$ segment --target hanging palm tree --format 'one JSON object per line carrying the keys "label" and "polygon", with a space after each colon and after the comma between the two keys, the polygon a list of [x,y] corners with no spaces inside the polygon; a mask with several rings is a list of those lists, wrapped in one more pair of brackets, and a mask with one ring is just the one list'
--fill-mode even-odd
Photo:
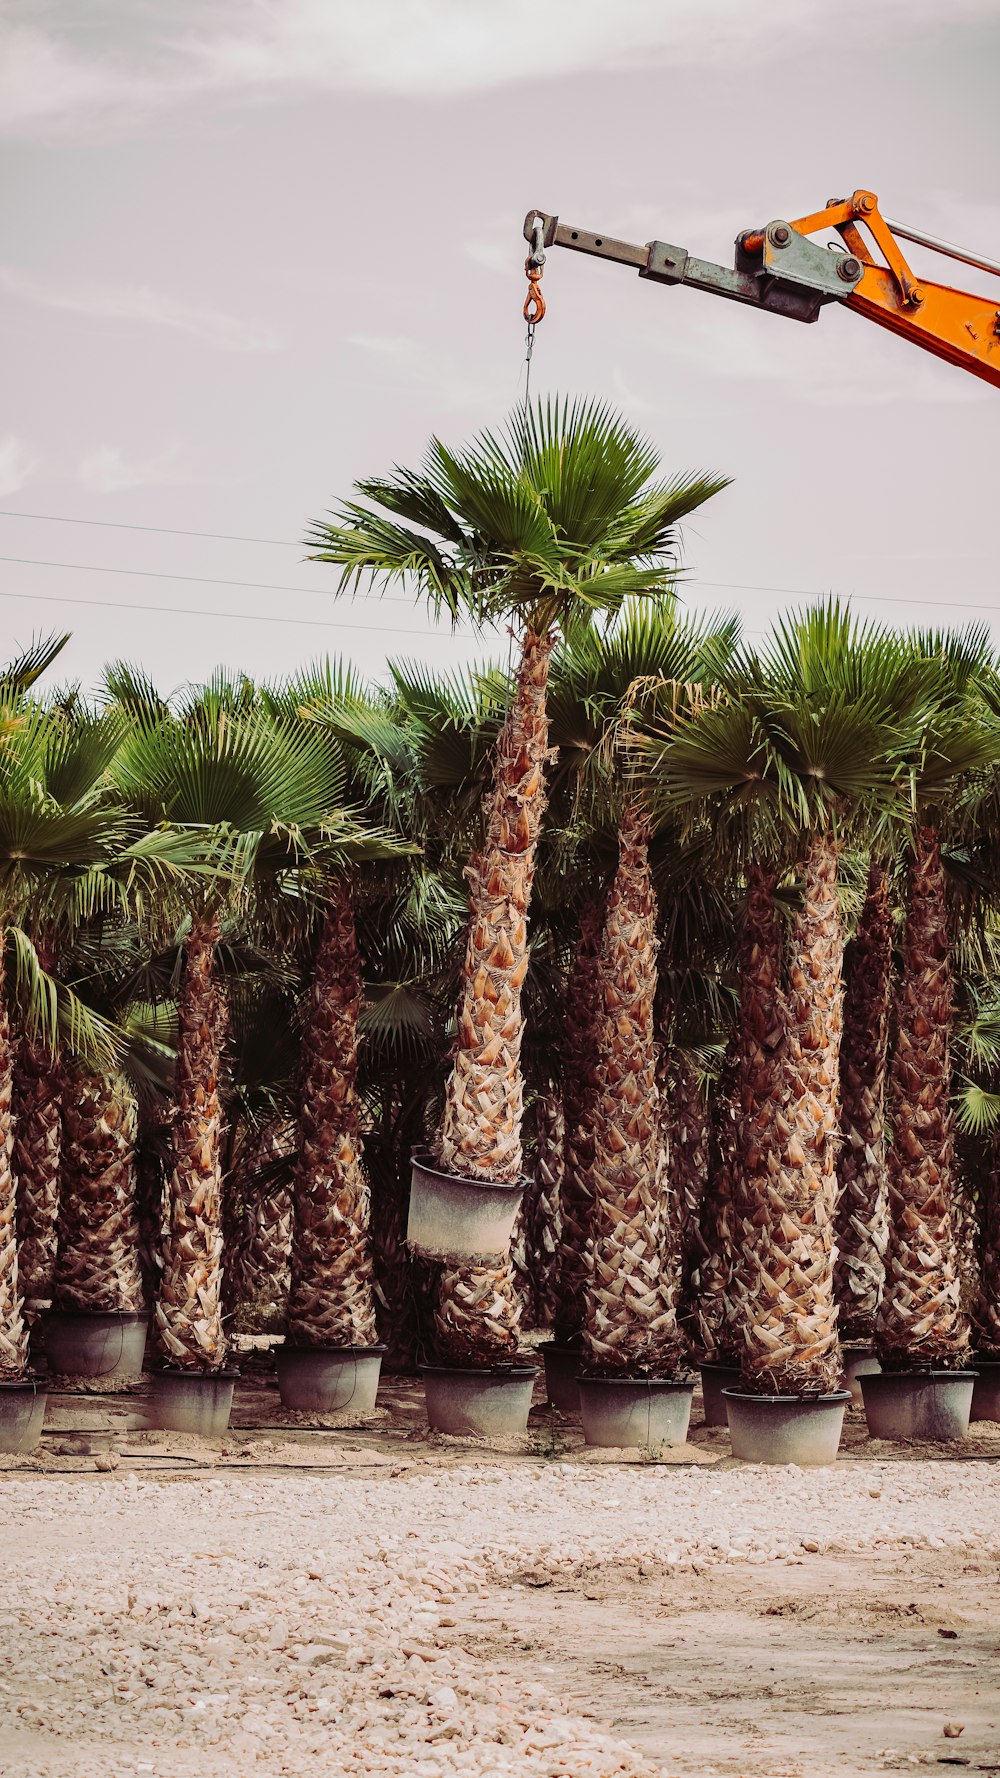
{"label": "hanging palm tree", "polygon": [[[436,611],[489,623],[515,618],[521,626],[521,652],[511,707],[497,743],[493,786],[484,806],[484,835],[468,869],[470,910],[457,1021],[458,1039],[437,1142],[437,1159],[447,1172],[472,1181],[514,1183],[522,1176],[521,990],[527,968],[527,918],[545,790],[548,741],[546,698],[550,659],[558,628],[576,615],[616,609],[625,596],[662,590],[675,558],[677,523],[723,485],[705,478],[655,484],[656,453],[602,405],[559,403],[516,415],[504,434],[482,436],[462,455],[434,441],[421,471],[358,485],[369,505],[347,504],[335,524],[315,526],[316,558],[340,565],[342,586],[409,576]],[[477,1283],[471,1299],[484,1301]]]}

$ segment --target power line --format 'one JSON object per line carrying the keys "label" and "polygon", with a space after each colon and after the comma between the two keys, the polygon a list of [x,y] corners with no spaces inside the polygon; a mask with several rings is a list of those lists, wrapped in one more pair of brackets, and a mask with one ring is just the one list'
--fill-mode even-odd
{"label": "power line", "polygon": [[92,527],[124,529],[131,531],[194,537],[296,548],[303,548],[302,544],[287,540],[218,533],[213,531],[193,530],[174,527],[143,525],[118,521],[97,520],[72,517],[65,515],[44,515],[5,509],[0,509],[0,517],[22,518],[35,521],[88,526]]}
{"label": "power line", "polygon": [[[133,577],[166,579],[191,583],[217,585],[255,590],[269,590],[290,591],[314,596],[325,594],[322,587],[309,588],[285,583],[263,583],[227,578],[199,576],[162,571],[138,570],[100,565],[53,561],[44,559],[0,556],[0,562],[24,565],[36,565],[68,570]],[[392,595],[378,595],[386,601],[413,604],[412,600]]]}
{"label": "power line", "polygon": [[[124,601],[64,598],[59,596],[0,591],[0,598],[22,600],[33,604],[41,602],[73,607],[80,606],[96,607],[126,611],[133,613],[158,613],[217,618],[229,621],[247,621],[299,627],[324,628],[345,631],[363,631],[385,636],[387,632],[384,628],[370,624],[336,623],[326,620],[311,620],[291,617],[213,610],[200,607],[181,607],[157,605],[138,605]],[[389,634],[393,636],[412,636],[430,638],[434,633],[427,630],[403,629],[393,626]]]}

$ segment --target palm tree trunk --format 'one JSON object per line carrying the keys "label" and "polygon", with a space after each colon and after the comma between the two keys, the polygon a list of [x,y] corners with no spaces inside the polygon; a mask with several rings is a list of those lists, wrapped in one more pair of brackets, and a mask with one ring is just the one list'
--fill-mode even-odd
{"label": "palm tree trunk", "polygon": [[744,1227],[749,1210],[747,1187],[752,1179],[756,1195],[756,1239],[748,1248],[745,1347],[742,1363],[743,1386],[756,1393],[798,1395],[835,1389],[841,1372],[833,1282],[839,1058],[842,1023],[842,932],[838,897],[836,848],[825,833],[814,834],[804,862],[803,905],[795,920],[787,994],[779,997],[785,1028],[784,1041],[769,1053],[782,1059],[776,1093],[762,1111],[748,1144],[753,1163],[744,1185]]}
{"label": "palm tree trunk", "polygon": [[843,1341],[871,1341],[884,1279],[884,1262],[888,1233],[888,1184],[885,1135],[885,1095],[891,991],[892,924],[886,870],[876,857],[871,858],[865,902],[851,949],[844,1005],[844,1023],[840,1073],[842,1142],[838,1160],[839,1193],[836,1224],[835,1290],[840,1308],[840,1336]]}
{"label": "palm tree trunk", "polygon": [[969,1328],[961,1306],[951,1214],[954,1125],[951,1097],[950,1033],[953,1005],[945,882],[937,830],[925,825],[914,834],[895,1049],[890,1074],[889,1233],[884,1290],[876,1321],[876,1344],[883,1369],[963,1368],[968,1358]]}
{"label": "palm tree trunk", "polygon": [[495,1260],[472,1261],[442,1268],[435,1314],[435,1341],[440,1358],[445,1364],[486,1368],[499,1363],[508,1363],[516,1356],[522,1304],[510,1255],[505,1255]]}
{"label": "palm tree trunk", "polygon": [[185,941],[179,999],[172,1170],[169,1185],[169,1225],[164,1236],[163,1271],[155,1312],[155,1331],[169,1362],[185,1369],[214,1371],[224,1363],[227,1348],[221,1316],[223,1242],[222,1227],[222,1147],[223,1117],[219,1091],[220,1053],[224,1016],[212,968],[220,934],[218,917],[196,919]]}
{"label": "palm tree trunk", "polygon": [[960,1302],[963,1314],[970,1320],[983,1293],[982,1270],[982,1231],[980,1209],[972,1184],[967,1176],[961,1160],[956,1152],[952,1178],[952,1220],[959,1284]]}
{"label": "palm tree trunk", "polygon": [[240,1332],[272,1332],[284,1329],[290,1280],[293,1194],[285,1169],[296,1149],[297,1130],[294,1120],[280,1114],[252,1132],[245,1131],[225,1184],[224,1205],[225,1254],[224,1302],[227,1309],[240,1314]]}
{"label": "palm tree trunk", "polygon": [[5,989],[5,959],[4,932],[0,926],[0,1380],[14,1380],[24,1375],[28,1361],[28,1331],[22,1313],[22,1301],[19,1287],[16,1218],[16,1185],[11,1163],[13,1140],[12,1117],[12,1047]]}
{"label": "palm tree trunk", "polygon": [[377,1343],[370,1222],[370,1192],[361,1161],[360,1111],[357,1091],[358,1025],[363,987],[353,910],[346,885],[338,882],[332,888],[318,951],[303,1046],[304,1063],[300,1115],[300,1156],[295,1181],[291,1287],[287,1322],[289,1343],[306,1347],[370,1346]]}
{"label": "palm tree trunk", "polygon": [[443,1169],[457,1176],[500,1183],[515,1183],[522,1175],[521,1123],[523,1110],[521,990],[528,967],[527,919],[540,823],[545,804],[545,771],[548,755],[547,681],[554,636],[526,631],[513,703],[498,740],[495,779],[488,806],[484,844],[468,869],[471,910],[462,975],[456,1052],[448,1084],[437,1154]]}
{"label": "palm tree trunk", "polygon": [[14,1144],[12,1162],[17,1184],[17,1210],[20,1280],[24,1298],[24,1312],[30,1326],[41,1311],[51,1306],[57,1245],[62,1124],[60,1060],[45,1044],[23,1035],[18,1046],[13,1085]]}
{"label": "palm tree trunk", "polygon": [[557,1250],[560,1231],[560,1201],[565,1169],[565,1122],[562,1094],[559,1084],[553,1081],[536,1097],[534,1107],[535,1137],[534,1178],[525,1202],[527,1208],[524,1218],[526,1261],[531,1282],[534,1325],[541,1330],[551,1328],[554,1323],[557,1301],[556,1276]]}
{"label": "palm tree trunk", "polygon": [[58,1309],[79,1312],[136,1312],[144,1308],[140,1262],[136,1183],[137,1108],[134,1094],[123,1076],[111,1073],[93,1074],[79,1065],[66,1072],[63,1106],[62,1179],[53,1301]]}
{"label": "palm tree trunk", "polygon": [[654,1023],[656,984],[656,905],[648,863],[648,823],[635,807],[625,811],[619,830],[619,864],[609,901],[599,963],[599,1017],[596,1068],[598,1084],[593,1106],[594,1197],[583,1349],[588,1368],[598,1374],[672,1376],[681,1360],[682,1344],[676,1320],[675,1277],[662,1272],[663,1229],[662,1156]]}
{"label": "palm tree trunk", "polygon": [[974,1335],[977,1351],[984,1357],[995,1361],[1000,1359],[1000,1128],[993,1135],[991,1143],[991,1166],[986,1188],[985,1212],[983,1219],[979,1294],[974,1311]]}
{"label": "palm tree trunk", "polygon": [[683,1051],[675,1051],[668,1074],[670,1145],[669,1157],[670,1199],[676,1221],[680,1293],[678,1313],[685,1328],[692,1322],[695,1306],[695,1276],[700,1257],[700,1224],[708,1177],[710,1132],[708,1110],[695,1068]]}
{"label": "palm tree trunk", "polygon": [[581,912],[578,939],[567,982],[563,1048],[563,1100],[565,1131],[565,1161],[559,1201],[559,1223],[555,1270],[556,1300],[554,1322],[556,1339],[564,1343],[580,1338],[585,1312],[587,1280],[587,1247],[591,1232],[593,1205],[593,1134],[591,1114],[596,1087],[595,1052],[600,996],[600,952],[604,910],[602,901],[587,902]]}
{"label": "palm tree trunk", "polygon": [[717,1361],[742,1364],[745,1355],[748,1319],[754,1311],[758,1277],[756,1252],[770,1146],[774,1138],[771,1124],[778,1091],[783,1054],[784,1026],[780,1003],[783,939],[775,903],[776,874],[755,863],[747,870],[747,900],[740,936],[740,1002],[736,1035],[735,1081],[731,1122],[722,1096],[717,1130],[718,1168],[711,1191],[718,1220],[714,1236],[717,1251],[705,1270],[701,1288],[708,1294],[700,1316],[700,1332],[708,1353]]}
{"label": "palm tree trunk", "polygon": [[736,1030],[730,1040],[714,1094],[710,1118],[708,1175],[698,1228],[698,1258],[691,1289],[694,1301],[692,1337],[708,1361],[739,1363],[741,1345],[732,1288],[736,1244],[736,1212],[734,1198],[738,1161],[740,1032]]}

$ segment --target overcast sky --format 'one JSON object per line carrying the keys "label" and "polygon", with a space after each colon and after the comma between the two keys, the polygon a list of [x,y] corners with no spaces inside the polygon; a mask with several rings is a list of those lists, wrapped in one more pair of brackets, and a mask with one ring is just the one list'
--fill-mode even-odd
{"label": "overcast sky", "polygon": [[[522,372],[523,215],[531,205],[638,242],[660,236],[727,264],[739,229],[805,213],[860,185],[877,191],[887,214],[999,258],[1000,9],[989,0],[512,0],[0,0],[0,124],[6,168],[0,214],[0,298],[6,359],[0,442],[0,604],[7,651],[40,630],[73,629],[59,673],[93,682],[109,656],[141,661],[165,689],[224,665],[267,676],[331,650],[378,675],[391,654],[459,662],[478,653],[474,640],[439,634],[406,602],[333,602],[331,570],[303,560],[302,533],[362,476],[418,460],[432,432],[457,443],[511,408]],[[994,621],[1000,394],[837,308],[809,327],[641,281],[627,269],[553,251],[544,274],[549,313],[537,336],[533,389],[607,395],[654,438],[669,471],[712,468],[735,480],[686,533],[689,603],[741,610],[752,632],[812,592],[853,594],[860,613],[902,623]],[[912,251],[922,273],[1000,296],[1000,280]],[[113,526],[225,533],[241,541]]]}

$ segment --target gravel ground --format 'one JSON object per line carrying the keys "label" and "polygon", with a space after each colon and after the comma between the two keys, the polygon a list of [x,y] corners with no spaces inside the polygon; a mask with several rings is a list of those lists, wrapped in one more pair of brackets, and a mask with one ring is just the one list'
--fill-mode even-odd
{"label": "gravel ground", "polygon": [[[824,1471],[766,1470],[751,1466],[587,1465],[567,1460],[504,1462],[467,1453],[462,1462],[425,1448],[420,1460],[397,1465],[343,1435],[342,1469],[318,1474],[204,1474],[154,1479],[125,1467],[82,1477],[10,1471],[0,1482],[5,1554],[0,1623],[0,1768],[8,1778],[132,1778],[140,1774],[234,1778],[248,1772],[310,1778],[375,1772],[398,1778],[491,1778],[506,1772],[555,1778],[638,1777],[679,1769],[630,1746],[598,1711],[569,1714],[544,1658],[506,1673],[464,1626],[495,1596],[535,1598],[534,1589],[659,1584],[674,1576],[696,1589],[739,1570],[795,1571],[919,1554],[958,1575],[974,1555],[977,1573],[994,1572],[1000,1553],[997,1471],[990,1462],[855,1462]],[[750,1765],[705,1765],[701,1770],[747,1771]]]}

